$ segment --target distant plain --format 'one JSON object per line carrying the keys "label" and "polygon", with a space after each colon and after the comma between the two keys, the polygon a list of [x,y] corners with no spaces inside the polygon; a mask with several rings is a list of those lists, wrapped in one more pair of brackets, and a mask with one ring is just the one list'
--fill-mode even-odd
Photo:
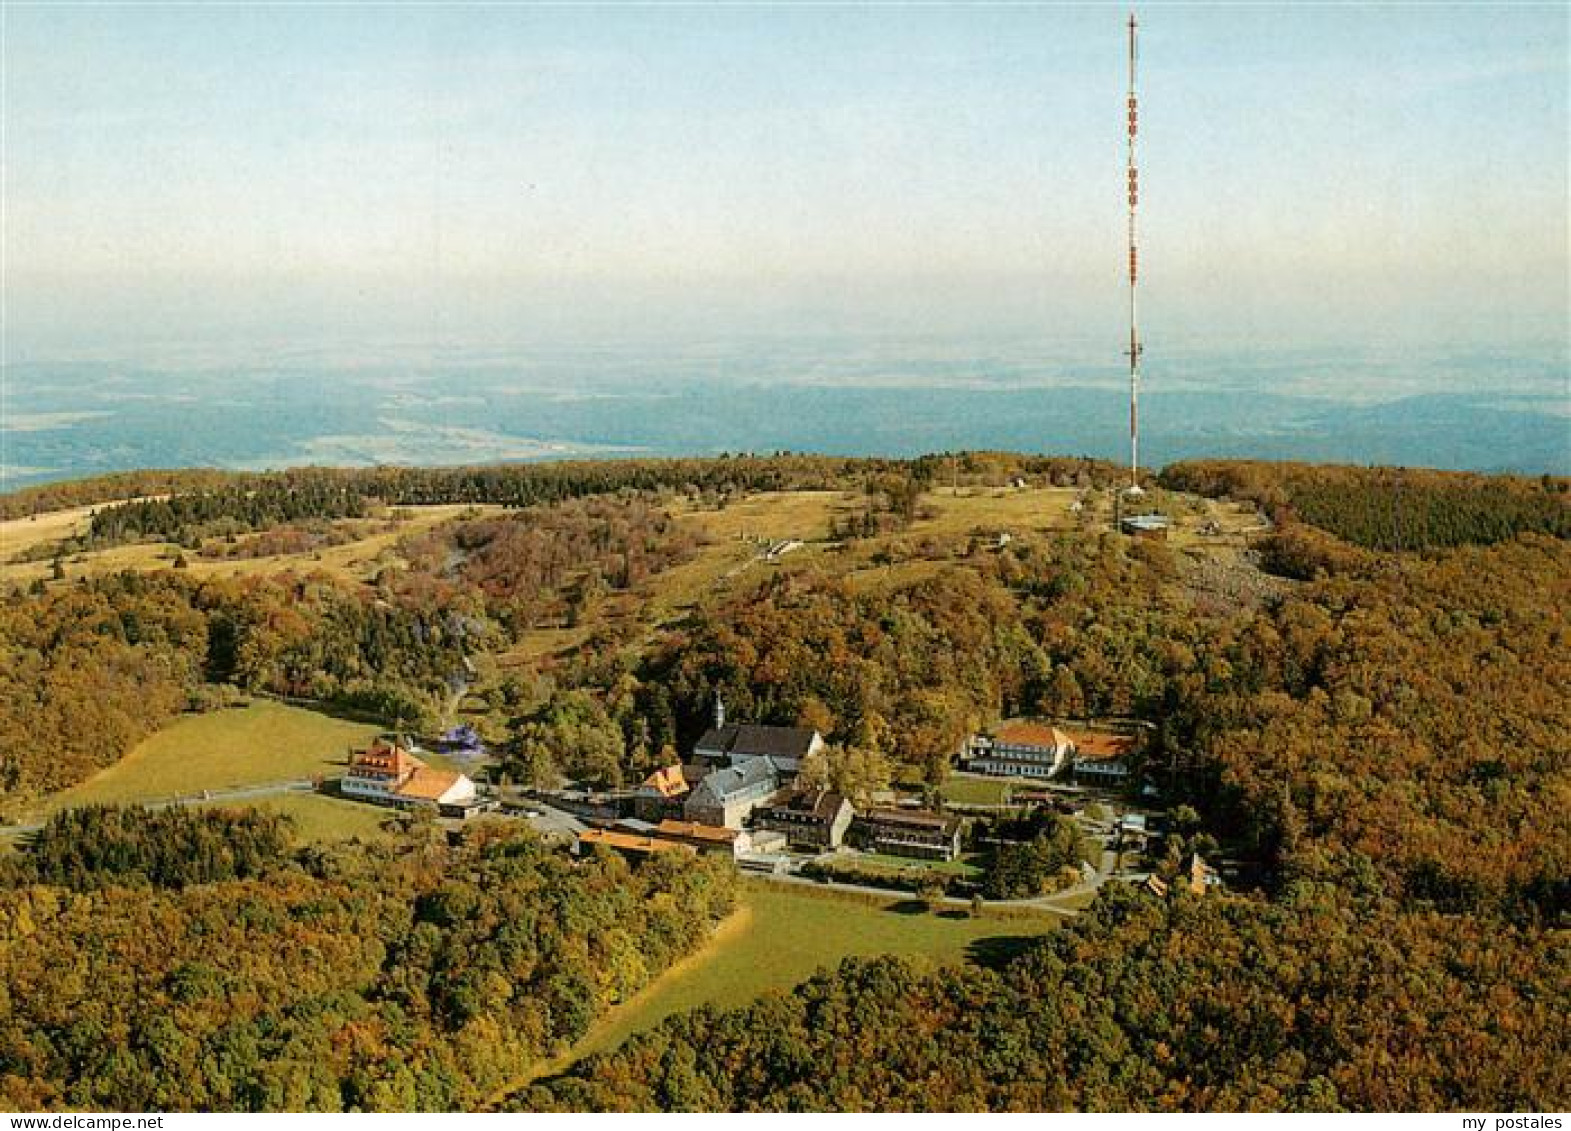
{"label": "distant plain", "polygon": [[[767,340],[700,345],[460,352],[401,363],[294,356],[273,366],[216,363],[17,360],[8,365],[0,424],[0,488],[132,468],[198,466],[257,469],[298,465],[445,464],[629,455],[692,455],[779,450],[907,456],[931,451],[999,449],[1119,458],[1127,442],[1127,393],[1116,355],[1023,339],[959,349],[951,340],[913,338],[883,342]],[[1505,351],[1395,350],[1172,351],[1149,360],[1141,425],[1148,464],[1194,457],[1247,457],[1535,472],[1571,473],[1571,403],[1564,341]]]}

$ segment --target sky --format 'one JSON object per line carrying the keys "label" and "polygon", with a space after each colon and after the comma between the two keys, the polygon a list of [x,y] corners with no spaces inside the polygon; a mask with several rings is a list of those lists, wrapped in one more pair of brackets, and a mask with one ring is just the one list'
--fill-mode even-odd
{"label": "sky", "polygon": [[[4,5],[3,197],[7,352],[13,360],[96,354],[189,340],[256,352],[307,339],[420,343],[798,332],[1115,335],[1123,317],[1125,8],[1112,6],[72,6]],[[1566,342],[1568,304],[1568,7],[1554,5],[1141,6],[1142,303],[1147,336],[1244,348],[1287,344],[1434,341],[1493,347]]]}

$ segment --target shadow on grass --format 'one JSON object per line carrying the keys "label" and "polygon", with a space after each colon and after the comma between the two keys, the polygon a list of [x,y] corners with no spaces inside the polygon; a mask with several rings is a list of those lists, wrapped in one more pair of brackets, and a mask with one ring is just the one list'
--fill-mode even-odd
{"label": "shadow on grass", "polygon": [[966,956],[969,961],[977,965],[994,969],[1000,969],[1038,944],[1040,940],[1029,936],[993,936],[975,939],[966,947]]}

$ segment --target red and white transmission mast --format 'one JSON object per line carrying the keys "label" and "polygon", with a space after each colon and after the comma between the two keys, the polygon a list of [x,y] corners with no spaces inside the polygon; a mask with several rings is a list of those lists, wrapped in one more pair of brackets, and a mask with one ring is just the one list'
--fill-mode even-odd
{"label": "red and white transmission mast", "polygon": [[1128,58],[1127,133],[1128,144],[1127,165],[1129,309],[1129,343],[1127,353],[1130,364],[1130,495],[1138,496],[1143,493],[1139,484],[1139,422],[1138,403],[1142,347],[1139,337],[1137,321],[1137,291],[1138,269],[1137,232],[1138,180],[1136,158],[1136,142],[1138,126],[1138,108],[1136,88],[1137,53],[1137,21],[1132,11],[1128,21]]}

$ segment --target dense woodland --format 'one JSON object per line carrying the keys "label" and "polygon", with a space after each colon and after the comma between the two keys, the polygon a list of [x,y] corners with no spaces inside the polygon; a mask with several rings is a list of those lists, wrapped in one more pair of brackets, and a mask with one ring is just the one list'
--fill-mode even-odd
{"label": "dense woodland", "polygon": [[[23,1023],[0,1036],[0,1100],[24,1106],[475,1106],[506,1091],[519,1108],[1476,1108],[1566,1108],[1571,924],[1571,561],[1565,481],[1248,464],[1183,464],[1164,473],[1165,486],[1250,499],[1276,520],[1257,546],[1262,565],[1286,577],[1257,602],[1221,602],[1193,587],[1186,557],[1171,547],[1098,533],[1020,538],[1002,548],[911,546],[880,523],[840,534],[881,538],[871,556],[829,553],[709,598],[678,623],[617,631],[595,622],[593,600],[684,561],[696,550],[653,492],[815,485],[879,492],[890,515],[904,487],[1022,467],[1002,457],[933,458],[897,466],[793,457],[528,469],[299,473],[356,483],[346,496],[385,501],[536,501],[512,514],[452,522],[399,547],[406,563],[362,587],[320,576],[198,582],[179,570],[43,585],[0,608],[0,785],[7,803],[79,781],[218,684],[360,705],[405,720],[434,711],[472,655],[505,645],[528,627],[581,620],[593,630],[572,656],[515,672],[490,689],[508,775],[538,781],[566,774],[615,785],[668,760],[705,726],[718,692],[734,719],[816,725],[832,742],[815,775],[855,797],[894,781],[940,788],[965,731],[1002,714],[1143,719],[1139,771],[1174,803],[1185,840],[1256,864],[1259,887],[1204,898],[1111,890],[1072,926],[987,969],[933,971],[889,960],[853,964],[739,1011],[682,1016],[561,1078],[519,1092],[497,1033],[519,1034],[529,1060],[660,964],[632,935],[594,957],[593,990],[501,960],[478,966],[516,987],[502,1009],[484,972],[449,993],[444,955],[535,947],[568,920],[577,932],[688,873],[665,862],[646,876],[609,860],[578,871],[530,844],[452,849],[416,838],[388,876],[355,851],[271,850],[265,829],[150,822],[147,833],[208,859],[213,837],[250,837],[241,872],[183,873],[136,849],[136,823],[101,813],[54,826],[0,908],[0,962]],[[985,881],[996,895],[1044,889],[1080,849],[1054,821],[1016,851],[996,855]],[[213,966],[211,941],[313,952],[320,973]],[[134,970],[153,920],[206,996],[180,1001],[166,963]],[[717,885],[701,913],[655,930],[665,959],[690,947],[724,901]],[[240,513],[237,500],[190,524],[126,526],[118,536],[179,538]],[[1094,486],[1095,465],[1045,461],[1034,472]],[[449,860],[456,894],[433,904],[434,860]],[[36,978],[49,945],[74,960]],[[395,953],[417,972],[413,989],[393,977]],[[189,1100],[168,1091],[184,1072],[200,1082]],[[139,1003],[131,1020],[114,1020],[119,994]],[[518,878],[518,906],[494,901]],[[639,914],[677,913],[658,899]],[[570,913],[546,893],[571,891]]]}
{"label": "dense woodland", "polygon": [[5,601],[0,614],[0,809],[12,809],[43,793],[65,788],[123,756],[133,744],[189,707],[201,705],[211,684],[231,684],[244,690],[320,700],[415,726],[431,717],[480,634],[473,620],[443,611],[417,612],[348,588],[326,575],[196,580],[177,570],[145,574],[127,573],[59,585]]}
{"label": "dense woodland", "polygon": [[[1465,523],[1466,506],[1454,515],[1469,544],[1414,554],[1375,554],[1281,518],[1318,551],[1314,582],[1251,612],[1191,617],[1188,633],[1168,619],[1177,573],[1160,549],[1103,545],[1101,559],[1064,547],[1050,548],[1011,592],[1035,646],[1053,665],[1019,686],[1024,697],[1071,693],[1121,696],[1117,704],[1160,721],[1144,772],[1197,810],[1211,838],[1267,864],[1265,888],[1224,897],[1106,890],[1091,913],[994,971],[929,971],[892,961],[852,962],[795,991],[725,1015],[699,1010],[515,1099],[517,1106],[655,1109],[1403,1109],[1564,1109],[1571,997],[1571,847],[1571,632],[1571,547],[1526,518],[1511,537]],[[1105,683],[1052,644],[1097,638],[1101,628],[1125,644]],[[1097,600],[1097,582],[1135,570]],[[775,675],[755,682],[771,693],[783,682]]]}
{"label": "dense woodland", "polygon": [[[635,869],[611,854],[577,865],[524,832],[477,831],[459,848],[417,832],[396,857],[366,846],[290,849],[260,819],[209,811],[195,817],[103,812],[87,818],[57,817],[19,875],[0,885],[0,976],[8,1023],[0,1029],[0,1108],[25,1111],[66,1107],[120,1110],[473,1110],[518,1085],[538,1059],[568,1047],[605,1011],[697,945],[732,907],[735,881],[729,868],[693,858],[652,860]],[[225,843],[244,866],[200,877],[169,871],[181,850],[222,856]]]}
{"label": "dense woodland", "polygon": [[0,861],[14,887],[27,883],[47,884],[83,891],[112,886],[148,886],[173,889],[261,876],[275,866],[291,843],[287,821],[275,814],[254,810],[198,810],[178,806],[156,811],[112,806],[90,806],[57,812],[27,843],[25,852],[10,854]]}
{"label": "dense woodland", "polygon": [[1166,549],[1094,536],[1020,545],[947,565],[932,576],[903,582],[896,562],[889,582],[859,583],[828,570],[773,577],[762,586],[701,610],[647,653],[636,671],[630,716],[649,728],[654,744],[689,744],[704,727],[718,692],[735,717],[815,726],[833,743],[883,759],[891,773],[939,785],[968,731],[1001,714],[1031,713],[1076,718],[1160,713],[1178,674],[1195,662],[1194,649],[1205,632],[1175,587],[1176,567]]}
{"label": "dense woodland", "polygon": [[231,484],[238,478],[237,474],[213,469],[145,469],[42,484],[0,494],[0,520],[11,520],[59,510],[168,494],[203,491]]}
{"label": "dense woodland", "polygon": [[1387,551],[1412,551],[1455,546],[1493,544],[1530,531],[1571,538],[1571,479],[1546,475],[1535,479],[1503,475],[1489,476],[1461,472],[1238,461],[1191,461],[1168,466],[1159,477],[1163,487],[1215,497],[1225,496],[1254,502],[1280,523],[1300,519],[1363,548]]}
{"label": "dense woodland", "polygon": [[1171,755],[1183,769],[1175,782],[1222,829],[1278,865],[1284,877],[1307,875],[1450,910],[1498,912],[1526,920],[1563,921],[1571,904],[1571,709],[1565,691],[1571,684],[1571,545],[1530,534],[1510,543],[1372,564],[1365,573],[1327,578],[1215,639],[1205,657],[1212,679],[1187,678],[1164,728]]}
{"label": "dense woodland", "polygon": [[1043,895],[1075,881],[1082,861],[1095,862],[1100,859],[1101,846],[1086,839],[1077,824],[1066,817],[1041,808],[1023,816],[976,822],[971,831],[973,841],[989,849],[981,891],[988,899],[1022,899]]}
{"label": "dense woodland", "polygon": [[797,988],[727,1013],[701,1008],[582,1063],[573,1074],[521,1092],[511,1102],[516,1110],[679,1110],[1303,1111],[1564,1110],[1571,1099],[1564,1073],[1570,952],[1564,937],[1471,919],[1398,911],[1327,886],[1298,881],[1274,901],[1180,898],[1170,903],[1115,886],[1066,929],[1047,935],[998,969],[924,967],[897,959],[851,960]]}

